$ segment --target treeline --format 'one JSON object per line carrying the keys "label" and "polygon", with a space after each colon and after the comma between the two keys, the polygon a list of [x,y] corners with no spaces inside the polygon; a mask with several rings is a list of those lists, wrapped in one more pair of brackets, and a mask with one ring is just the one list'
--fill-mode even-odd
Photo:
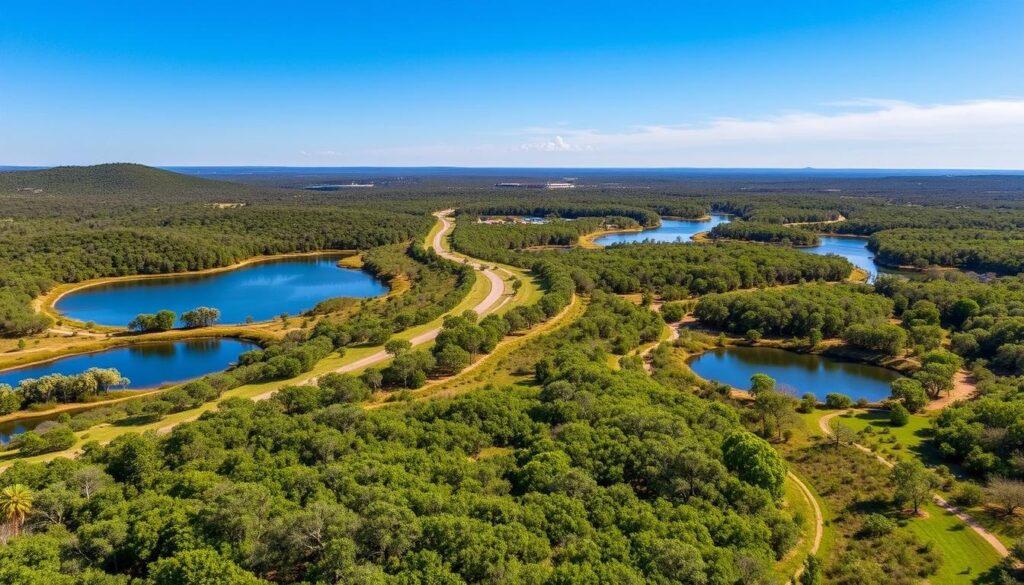
{"label": "treeline", "polygon": [[570,221],[554,220],[544,224],[477,224],[466,218],[460,220],[454,236],[457,249],[465,250],[467,246],[465,239],[468,233],[472,239],[472,249],[506,250],[517,250],[535,246],[573,246],[581,236],[597,231],[611,222],[618,227],[635,227],[639,225],[633,219],[623,218],[586,217]]}
{"label": "treeline", "polygon": [[714,211],[729,213],[752,222],[775,224],[835,221],[841,214],[837,208],[839,201],[831,198],[816,196],[787,196],[775,195],[769,199],[763,196],[738,197],[732,196],[712,200],[712,207]]}
{"label": "treeline", "polygon": [[1000,274],[1016,274],[1024,272],[1024,237],[1015,229],[1004,231],[965,229],[897,229],[880,232],[871,236],[868,245],[869,249],[876,254],[877,261],[890,266],[912,266],[922,268],[933,265],[958,268],[981,272],[994,272]]}
{"label": "treeline", "polygon": [[[616,205],[609,205],[591,202],[580,202],[567,205],[534,204],[530,202],[511,204],[470,205],[462,206],[457,210],[458,216],[472,218],[495,215],[534,216],[549,218],[576,219],[598,217],[625,217],[642,226],[651,227],[659,225],[660,219],[658,212],[647,208]],[[683,211],[689,207],[679,207],[675,211]],[[545,199],[557,197],[553,195]]]}
{"label": "treeline", "polygon": [[[999,230],[1015,230],[1024,227],[1024,213],[1017,211],[1010,211],[959,206],[954,207],[896,204],[872,205],[852,204],[843,211],[847,221],[817,226],[821,230],[844,234],[868,236],[881,231],[900,228],[955,229],[965,228]],[[966,196],[963,200],[967,205],[973,206],[975,202]]]}
{"label": "treeline", "polygon": [[716,225],[710,232],[710,237],[714,239],[724,239],[743,240],[795,246],[812,246],[820,244],[820,238],[814,233],[800,228],[778,224],[744,221],[734,221]]}
{"label": "treeline", "polygon": [[698,300],[693,314],[703,323],[715,328],[742,335],[804,337],[820,341],[823,337],[837,337],[854,324],[884,323],[893,313],[893,301],[872,293],[871,287],[864,285],[841,285],[814,284],[805,286],[781,289],[708,295]]}
{"label": "treeline", "polygon": [[126,386],[131,382],[115,369],[90,368],[83,373],[71,375],[51,374],[36,378],[27,378],[20,381],[18,387],[14,389],[7,385],[0,385],[0,414],[8,414],[33,404],[54,402],[65,403],[86,401],[113,388]]}
{"label": "treeline", "polygon": [[667,300],[677,300],[710,293],[725,292],[738,289],[801,283],[820,280],[839,281],[849,276],[852,266],[843,258],[832,256],[819,256],[783,248],[729,242],[708,245],[641,244],[612,246],[602,250],[577,250],[541,253],[537,255],[562,264],[569,270],[579,289],[584,291],[597,288],[616,293],[634,293],[652,290]]}
{"label": "treeline", "polygon": [[[453,237],[454,248],[471,256],[523,267],[531,267],[538,261],[560,265],[574,280],[578,291],[587,292],[596,288],[617,293],[634,293],[649,290],[657,292],[670,301],[701,294],[784,284],[794,284],[819,280],[838,281],[848,277],[854,267],[841,257],[814,255],[783,248],[731,242],[702,245],[649,244],[615,245],[599,250],[522,251],[514,248],[513,243],[523,242],[527,234],[542,233],[533,226],[510,225],[498,226],[465,222],[456,227]],[[506,227],[503,231],[490,230],[495,227]]]}
{"label": "treeline", "polygon": [[[763,584],[776,582],[772,568],[798,541],[801,523],[780,505],[786,465],[767,443],[744,430],[732,408],[669,389],[636,372],[612,372],[586,341],[590,334],[578,329],[568,334],[584,342],[555,351],[535,390],[512,386],[395,408],[367,411],[346,402],[361,392],[358,379],[326,375],[319,384],[279,394],[269,401],[228,400],[198,421],[180,424],[168,436],[124,434],[107,445],[88,444],[80,458],[36,465],[16,464],[2,476],[2,486],[20,485],[34,497],[33,510],[0,554],[0,574],[17,574],[20,582],[127,584],[131,579],[150,585],[185,582],[199,574],[227,584],[330,582],[484,583],[500,574],[508,582],[550,584],[584,582],[636,584],[675,581],[685,574],[693,582]],[[189,536],[142,539],[143,534]]]}

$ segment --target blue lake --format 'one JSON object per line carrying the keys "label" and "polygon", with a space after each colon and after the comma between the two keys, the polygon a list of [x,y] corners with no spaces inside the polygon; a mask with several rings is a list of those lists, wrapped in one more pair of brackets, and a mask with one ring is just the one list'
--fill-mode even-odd
{"label": "blue lake", "polygon": [[684,220],[662,219],[660,227],[639,232],[631,232],[605,235],[594,240],[596,244],[604,246],[623,243],[660,242],[690,242],[695,234],[710,230],[716,225],[730,221],[730,215],[712,214],[709,220]]}
{"label": "blue lake", "polygon": [[867,248],[868,239],[864,238],[859,238],[820,236],[821,244],[817,246],[799,249],[807,252],[821,255],[834,254],[844,257],[857,267],[866,271],[869,275],[869,282],[872,282],[882,269],[874,261],[874,256]]}
{"label": "blue lake", "polygon": [[750,377],[756,373],[764,373],[776,380],[778,389],[798,397],[805,393],[812,393],[823,402],[828,393],[842,393],[854,399],[864,398],[871,402],[878,402],[890,396],[890,383],[902,376],[896,372],[882,367],[858,363],[842,361],[819,355],[797,353],[779,349],[759,347],[728,347],[711,350],[690,359],[687,364],[700,377],[726,384],[735,388],[745,390],[750,388]]}
{"label": "blue lake", "polygon": [[233,270],[207,274],[185,274],[157,278],[107,283],[70,292],[59,299],[54,308],[62,314],[81,321],[114,326],[125,326],[140,313],[153,313],[167,308],[179,314],[203,305],[221,310],[220,324],[242,324],[249,318],[259,321],[271,319],[283,313],[297,315],[312,308],[322,300],[338,297],[368,298],[385,294],[388,288],[366,271],[337,267],[341,254],[296,257],[250,264]]}
{"label": "blue lake", "polygon": [[0,383],[17,387],[21,380],[57,373],[68,375],[81,373],[92,367],[117,369],[122,375],[130,380],[129,389],[152,388],[167,384],[185,381],[223,370],[236,361],[240,353],[259,347],[250,342],[226,338],[201,338],[169,342],[148,342],[86,354],[73,355],[38,364],[0,372]]}

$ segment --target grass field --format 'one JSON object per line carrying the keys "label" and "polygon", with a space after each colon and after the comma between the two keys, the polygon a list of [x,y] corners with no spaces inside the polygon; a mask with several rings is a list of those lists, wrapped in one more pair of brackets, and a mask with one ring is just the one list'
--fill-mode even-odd
{"label": "grass field", "polygon": [[932,543],[942,553],[943,563],[937,574],[930,577],[928,582],[934,585],[953,585],[965,583],[989,583],[986,573],[999,563],[1001,558],[991,546],[983,540],[958,518],[929,502],[923,508],[927,518],[913,518],[907,521],[907,525],[924,543]]}
{"label": "grass field", "polygon": [[[932,544],[942,555],[944,561],[938,573],[928,579],[934,585],[965,583],[984,583],[988,582],[985,574],[1001,561],[999,554],[976,533],[957,517],[930,502],[923,507],[927,517],[907,519],[907,525],[923,542]],[[889,424],[887,411],[866,411],[853,409],[837,418],[851,428],[858,431],[871,427],[875,433],[857,439],[870,449],[882,444],[881,454],[889,460],[918,458],[920,452],[930,453],[927,443],[929,416],[914,415],[906,427],[893,427]],[[799,415],[804,424],[796,436],[813,433],[802,440],[807,441],[815,434],[820,435],[819,421],[825,415],[835,411],[818,410],[813,413]],[[984,524],[984,518],[977,518]]]}

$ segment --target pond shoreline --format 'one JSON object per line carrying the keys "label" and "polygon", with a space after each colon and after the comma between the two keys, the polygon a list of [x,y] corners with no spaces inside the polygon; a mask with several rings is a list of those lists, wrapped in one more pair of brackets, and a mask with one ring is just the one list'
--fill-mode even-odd
{"label": "pond shoreline", "polygon": [[226,325],[192,329],[174,329],[166,331],[136,334],[120,333],[110,337],[98,338],[94,342],[80,346],[60,348],[17,355],[7,359],[0,357],[0,373],[38,365],[67,357],[97,353],[104,351],[148,343],[181,341],[206,338],[215,339],[234,339],[252,342],[261,346],[278,339],[276,335],[249,327]]}
{"label": "pond shoreline", "polygon": [[[339,255],[339,261],[345,257],[357,255],[360,251],[345,249],[329,249],[309,252],[299,252],[254,256],[233,264],[201,270],[152,274],[141,274],[121,276],[101,277],[73,283],[60,284],[34,299],[32,305],[36,312],[64,322],[65,326],[84,328],[85,322],[67,316],[56,309],[55,305],[65,296],[71,293],[98,286],[115,283],[127,283],[131,282],[207,275],[233,271],[251,265],[295,258]],[[93,329],[102,332],[117,332],[126,331],[125,327],[96,324]]]}

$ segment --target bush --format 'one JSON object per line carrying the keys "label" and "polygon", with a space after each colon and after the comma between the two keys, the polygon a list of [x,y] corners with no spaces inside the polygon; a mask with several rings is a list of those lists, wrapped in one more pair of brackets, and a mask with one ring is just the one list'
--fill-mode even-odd
{"label": "bush", "polygon": [[890,407],[889,420],[891,425],[897,427],[902,427],[907,425],[909,421],[910,415],[909,411],[900,403],[895,403]]}
{"label": "bush", "polygon": [[892,520],[883,515],[875,513],[868,516],[862,528],[862,533],[867,536],[877,537],[891,533],[895,529],[896,525]]}
{"label": "bush", "polygon": [[818,401],[815,395],[810,393],[807,393],[803,395],[797,408],[799,412],[807,414],[813,412],[817,406]]}
{"label": "bush", "polygon": [[982,503],[984,495],[981,487],[974,483],[965,482],[960,484],[952,498],[954,503],[963,507],[973,507]]}
{"label": "bush", "polygon": [[842,409],[849,408],[853,403],[852,398],[840,393],[829,393],[826,397],[826,406],[831,409]]}

